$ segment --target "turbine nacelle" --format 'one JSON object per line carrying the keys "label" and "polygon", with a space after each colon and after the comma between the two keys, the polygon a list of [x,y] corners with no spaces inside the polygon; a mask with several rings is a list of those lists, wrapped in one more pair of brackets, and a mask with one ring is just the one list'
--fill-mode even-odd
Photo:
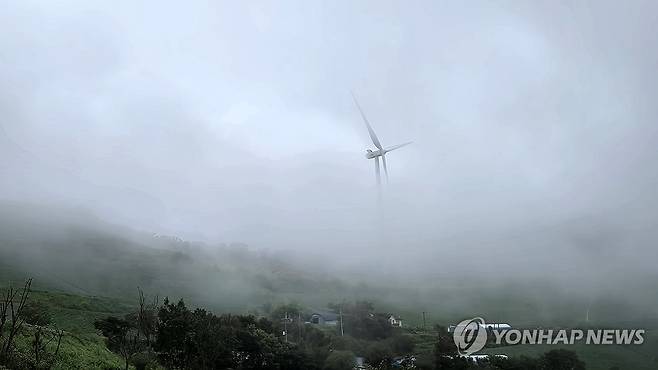
{"label": "turbine nacelle", "polygon": [[374,150],[367,149],[365,156],[368,159],[372,159],[383,155],[385,152],[383,154],[381,150],[377,150],[373,151]]}

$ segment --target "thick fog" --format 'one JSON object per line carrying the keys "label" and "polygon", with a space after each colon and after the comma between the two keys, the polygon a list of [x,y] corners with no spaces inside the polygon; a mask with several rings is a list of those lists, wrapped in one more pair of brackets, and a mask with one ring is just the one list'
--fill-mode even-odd
{"label": "thick fog", "polygon": [[[465,270],[500,264],[527,265],[566,274],[596,271],[619,273],[655,269],[657,222],[658,56],[658,5],[650,1],[615,2],[611,1],[353,2],[173,2],[5,1],[0,16],[0,199],[88,210],[107,222],[145,231],[212,243],[241,241],[255,248],[284,252],[291,256],[322,256],[336,265],[430,266],[435,272],[450,267]],[[365,159],[365,149],[374,149],[349,90],[354,93],[385,147],[412,140],[414,144],[387,154],[390,179],[378,204],[373,161]]]}

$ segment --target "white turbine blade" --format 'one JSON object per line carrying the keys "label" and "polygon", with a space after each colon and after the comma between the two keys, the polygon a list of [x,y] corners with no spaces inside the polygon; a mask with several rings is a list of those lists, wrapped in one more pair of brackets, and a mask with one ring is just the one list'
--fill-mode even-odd
{"label": "white turbine blade", "polygon": [[385,176],[386,182],[387,183],[389,182],[389,178],[388,173],[386,160],[385,155],[382,155],[382,159]]}
{"label": "white turbine blade", "polygon": [[389,152],[400,148],[408,145],[414,142],[407,142],[402,144],[392,146],[385,149],[385,152]]}
{"label": "white turbine blade", "polygon": [[377,185],[379,186],[381,183],[381,177],[380,170],[379,157],[375,157],[374,159],[375,161],[375,165],[376,175]]}
{"label": "white turbine blade", "polygon": [[369,134],[374,145],[379,149],[383,149],[381,144],[378,139],[374,131],[366,117],[359,104],[354,94],[352,92],[352,96],[359,111],[367,127]]}

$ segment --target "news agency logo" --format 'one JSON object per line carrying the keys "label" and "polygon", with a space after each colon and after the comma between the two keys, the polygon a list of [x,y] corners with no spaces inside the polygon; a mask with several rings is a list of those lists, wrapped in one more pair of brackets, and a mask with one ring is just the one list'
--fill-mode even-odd
{"label": "news agency logo", "polygon": [[462,321],[454,328],[453,337],[454,342],[460,355],[467,356],[472,354],[482,349],[485,345],[487,341],[487,331],[485,328],[484,318],[476,317],[475,318]]}
{"label": "news agency logo", "polygon": [[462,356],[469,356],[483,349],[487,342],[487,338],[491,335],[492,341],[495,345],[539,344],[558,345],[582,343],[589,345],[640,345],[644,343],[645,329],[590,329],[586,330],[576,329],[514,329],[506,324],[486,324],[483,318],[476,317],[461,322],[453,327],[453,340],[457,348],[458,354]]}

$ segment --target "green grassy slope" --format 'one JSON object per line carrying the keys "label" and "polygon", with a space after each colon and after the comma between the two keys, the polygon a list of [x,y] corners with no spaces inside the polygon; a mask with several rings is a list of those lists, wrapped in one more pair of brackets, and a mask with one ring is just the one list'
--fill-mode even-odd
{"label": "green grassy slope", "polygon": [[[58,360],[54,366],[53,370],[89,370],[124,369],[124,363],[121,358],[107,349],[101,337],[92,338],[88,337],[81,337],[67,333],[62,339]],[[23,335],[18,337],[16,343],[19,351],[27,353],[30,344],[31,338]]]}
{"label": "green grassy slope", "polygon": [[[38,290],[33,290],[29,297],[29,302],[39,302],[50,315],[52,323],[49,327],[64,330],[65,334],[60,349],[59,359],[54,369],[123,369],[123,362],[121,358],[107,349],[103,339],[96,333],[93,324],[96,319],[114,315],[120,316],[135,309],[135,307],[124,301],[110,298],[84,296],[67,293]],[[17,339],[16,344],[19,352],[29,356],[32,328],[26,325],[22,334]]]}
{"label": "green grassy slope", "polygon": [[97,319],[109,316],[121,316],[134,310],[135,306],[129,302],[117,299],[104,297],[91,297],[59,292],[52,292],[40,290],[36,290],[31,293],[30,298],[31,301],[43,304],[51,315],[53,323],[56,327],[66,331],[74,335],[86,337],[90,335],[95,336],[95,330],[92,323]]}

